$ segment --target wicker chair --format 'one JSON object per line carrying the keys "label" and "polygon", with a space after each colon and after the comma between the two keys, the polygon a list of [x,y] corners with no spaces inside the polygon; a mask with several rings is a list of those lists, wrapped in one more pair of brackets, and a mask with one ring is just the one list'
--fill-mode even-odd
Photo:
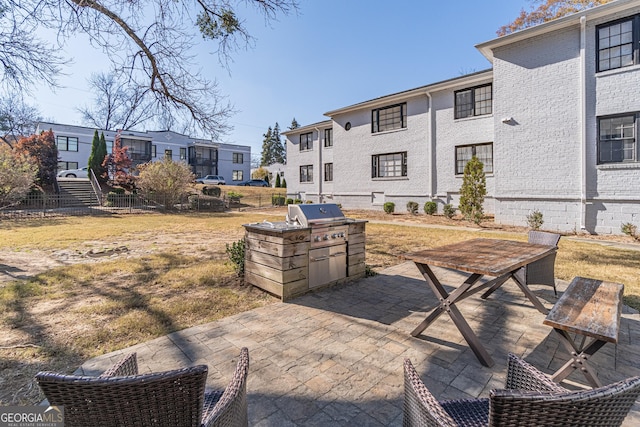
{"label": "wicker chair", "polygon": [[136,354],[130,354],[98,377],[63,375],[42,371],[35,376],[50,405],[64,406],[65,426],[89,426],[93,427],[108,426],[168,426],[248,426],[246,391],[246,383],[249,361],[248,350],[243,347],[232,379],[224,391],[214,391],[205,389],[208,367],[202,365],[159,373],[138,374]]}
{"label": "wicker chair", "polygon": [[489,398],[437,401],[425,386],[409,360],[405,358],[404,369],[405,395],[404,400],[403,426],[449,426],[570,426],[581,427],[594,425],[601,426],[620,426],[640,394],[640,376],[628,379],[597,389],[585,391],[569,391],[551,381],[548,377],[526,362],[510,353],[508,360],[508,369],[505,390],[491,390]]}
{"label": "wicker chair", "polygon": [[[523,283],[530,284],[539,284],[548,285],[553,287],[555,296],[557,297],[557,293],[554,270],[555,266],[556,252],[525,266],[518,270],[515,274]],[[560,238],[560,234],[537,231],[529,231],[528,236],[528,242],[531,243],[557,247]]]}

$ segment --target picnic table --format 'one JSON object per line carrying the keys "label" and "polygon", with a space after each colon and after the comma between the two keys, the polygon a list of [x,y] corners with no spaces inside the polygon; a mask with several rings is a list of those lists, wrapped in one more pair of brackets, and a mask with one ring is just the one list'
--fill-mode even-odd
{"label": "picnic table", "polygon": [[[616,344],[618,339],[622,306],[622,299],[624,287],[622,284],[580,277],[575,277],[542,323],[552,327],[559,335],[562,343],[570,354],[570,360],[551,376],[553,381],[560,382],[576,370],[582,372],[591,386],[596,388],[603,386],[598,378],[596,370],[589,363],[589,358],[608,342]],[[587,342],[587,337],[592,339]]]}
{"label": "picnic table", "polygon": [[[509,240],[479,238],[406,254],[404,258],[413,261],[422,274],[430,288],[439,300],[439,305],[430,312],[422,323],[411,332],[412,336],[417,337],[443,313],[447,313],[461,333],[469,346],[483,365],[489,367],[493,366],[494,362],[466,321],[456,304],[474,294],[512,278],[525,295],[541,313],[546,314],[549,312],[531,291],[515,274],[522,267],[540,259],[556,251],[556,247]],[[436,266],[471,273],[454,291],[448,293],[432,271],[431,266]],[[479,280],[486,275],[494,278],[485,282]]]}

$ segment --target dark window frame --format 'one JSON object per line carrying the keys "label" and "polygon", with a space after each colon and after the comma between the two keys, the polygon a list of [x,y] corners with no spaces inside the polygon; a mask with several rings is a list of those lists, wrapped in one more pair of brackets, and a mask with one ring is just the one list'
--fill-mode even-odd
{"label": "dark window frame", "polygon": [[[153,158],[157,158],[157,146],[154,144],[152,144],[151,147],[151,155]],[[133,150],[131,149],[128,151],[133,152]]]}
{"label": "dark window frame", "polygon": [[232,173],[232,181],[243,181],[243,170],[233,170]]}
{"label": "dark window frame", "polygon": [[[640,113],[636,112],[630,112],[630,113],[611,115],[597,117],[597,165],[608,164],[620,164],[639,163],[640,151],[640,145],[638,140],[640,121]],[[624,118],[629,117],[633,118],[633,124],[630,129],[633,129],[633,147],[631,151],[633,155],[631,159],[625,159],[624,157],[620,160],[602,160],[603,153],[602,142],[607,142],[612,144],[616,141],[622,141],[626,138],[620,138],[605,140],[602,139],[602,122],[605,120],[611,120]]]}
{"label": "dark window frame", "polygon": [[[378,133],[392,131],[407,128],[407,103],[405,102],[391,105],[371,110],[371,133]],[[397,108],[400,107],[399,123],[398,124],[397,119],[394,114],[388,119],[383,117],[384,126],[381,126],[381,118],[380,120],[381,113]]]}
{"label": "dark window frame", "polygon": [[171,149],[165,149],[164,152],[164,158],[167,159],[172,159],[173,150]]}
{"label": "dark window frame", "polygon": [[[596,26],[595,36],[596,38],[596,72],[601,72],[611,70],[619,69],[639,64],[640,60],[640,14],[637,14],[601,24]],[[613,45],[613,48],[631,44],[631,63],[626,65],[610,66],[607,68],[601,67],[603,60],[612,58],[601,58],[601,56],[604,52],[605,49],[612,49],[611,45],[601,48],[600,30],[630,21],[632,25],[631,35],[632,39],[630,43],[622,43]],[[623,55],[617,55],[616,57],[620,57]]]}
{"label": "dark window frame", "polygon": [[472,152],[471,156],[479,157],[476,154],[477,148],[483,146],[490,146],[491,160],[491,170],[487,170],[487,162],[479,158],[483,164],[483,171],[486,173],[493,173],[494,171],[493,165],[494,161],[493,148],[493,142],[485,142],[483,143],[471,144],[467,144],[455,146],[455,152],[454,169],[456,177],[464,174],[464,168],[468,162],[471,158],[464,160],[460,160],[461,162],[464,161],[464,163],[459,164],[458,153],[459,149],[471,148]]}
{"label": "dark window frame", "polygon": [[[62,136],[56,136],[56,144],[58,151],[75,152],[79,152],[79,141],[78,137]],[[69,149],[71,140],[75,140],[75,149]]]}
{"label": "dark window frame", "polygon": [[[313,166],[312,164],[310,165],[301,165],[299,170],[300,172],[299,179],[301,183],[307,182],[308,183],[313,183]],[[304,180],[302,179],[305,178]]]}
{"label": "dark window frame", "polygon": [[243,154],[245,153],[233,153],[232,156],[232,163],[237,164],[242,164],[243,162]]}
{"label": "dark window frame", "polygon": [[[402,178],[408,176],[407,164],[407,160],[408,156],[406,151],[400,152],[387,153],[372,155],[371,166],[372,166],[371,173],[372,178]],[[381,169],[382,163],[380,160],[384,157],[389,157],[396,156],[401,155],[400,174],[387,175],[381,174]]]}
{"label": "dark window frame", "polygon": [[59,171],[64,170],[68,170],[79,169],[79,165],[78,162],[72,161],[59,161],[57,165],[57,170]]}
{"label": "dark window frame", "polygon": [[333,147],[333,135],[332,128],[329,128],[324,130],[324,147]]}
{"label": "dark window frame", "polygon": [[[480,116],[489,115],[493,114],[493,83],[488,83],[454,91],[454,119],[461,119]],[[476,97],[477,96],[476,91],[489,87],[490,98],[484,99],[477,100]],[[469,101],[463,104],[460,102],[460,98],[465,92],[469,92]],[[485,103],[489,101],[488,112],[486,106],[479,106],[479,103]],[[464,110],[465,114],[463,114],[462,106],[467,106]]]}
{"label": "dark window frame", "polygon": [[187,148],[185,147],[181,147],[180,150],[180,160],[186,160],[187,158]]}
{"label": "dark window frame", "polygon": [[[299,139],[300,151],[308,151],[313,149],[313,132],[308,132],[299,135]],[[303,138],[304,136],[304,140],[303,142]]]}
{"label": "dark window frame", "polygon": [[333,180],[333,163],[325,163],[324,166],[324,181],[327,182],[332,182]]}

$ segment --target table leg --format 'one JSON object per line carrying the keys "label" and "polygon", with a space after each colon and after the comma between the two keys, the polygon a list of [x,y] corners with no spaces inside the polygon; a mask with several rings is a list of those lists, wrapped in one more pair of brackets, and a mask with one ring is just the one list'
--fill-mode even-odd
{"label": "table leg", "polygon": [[518,286],[531,302],[537,310],[546,315],[549,311],[539,300],[528,287],[525,282],[524,284],[512,271],[511,277]]}
{"label": "table leg", "polygon": [[588,363],[588,359],[600,349],[606,342],[601,340],[594,339],[587,347],[583,349],[577,346],[567,331],[553,328],[560,336],[560,340],[570,353],[571,359],[556,372],[551,377],[552,380],[559,383],[576,370],[580,370],[593,388],[601,387],[602,385],[598,378],[595,369]]}
{"label": "table leg", "polygon": [[462,285],[449,294],[447,292],[429,267],[426,265],[415,263],[432,290],[439,298],[440,302],[438,307],[434,308],[421,324],[412,331],[411,335],[415,337],[420,335],[429,325],[445,312],[450,316],[452,320],[463,336],[469,346],[483,365],[489,367],[493,366],[494,362],[466,321],[459,310],[455,305],[455,302],[464,298],[469,288],[479,280],[483,276],[475,273],[468,277]]}

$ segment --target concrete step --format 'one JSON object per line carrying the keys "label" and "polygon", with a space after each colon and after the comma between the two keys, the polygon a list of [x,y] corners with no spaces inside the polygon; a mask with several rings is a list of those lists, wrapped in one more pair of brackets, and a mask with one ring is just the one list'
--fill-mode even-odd
{"label": "concrete step", "polygon": [[99,205],[97,197],[89,180],[78,178],[76,179],[58,179],[58,183],[60,190],[60,194],[64,201],[64,206],[95,206]]}

